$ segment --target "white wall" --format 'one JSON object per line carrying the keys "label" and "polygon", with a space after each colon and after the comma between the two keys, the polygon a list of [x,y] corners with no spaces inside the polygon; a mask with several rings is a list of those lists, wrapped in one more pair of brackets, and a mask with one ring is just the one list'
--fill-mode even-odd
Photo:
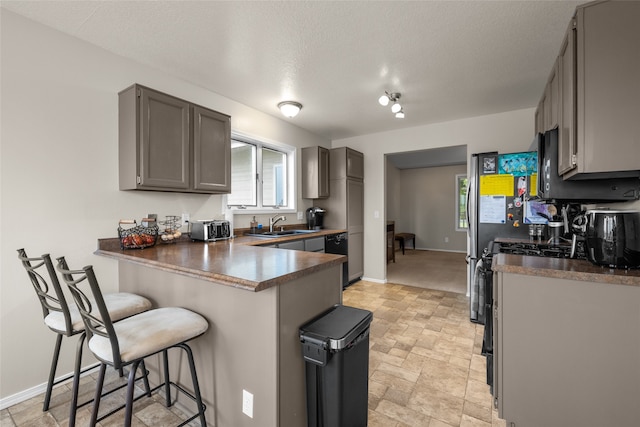
{"label": "white wall", "polygon": [[[1,9],[1,117],[0,296],[0,396],[3,405],[10,404],[19,392],[29,393],[29,389],[46,382],[55,335],[42,324],[41,310],[24,270],[18,261],[16,250],[23,247],[34,257],[48,252],[53,256],[66,256],[72,268],[93,263],[104,291],[115,291],[117,287],[117,262],[93,255],[98,238],[115,237],[118,220],[122,218],[142,218],[148,213],[156,213],[160,216],[189,212],[193,217],[221,217],[221,196],[136,191],[118,192],[118,92],[136,82],[230,115],[232,119],[232,130],[298,147],[318,145],[330,147],[330,142],[279,119],[267,115],[167,74],[118,56]],[[67,340],[63,345],[59,374],[71,372],[76,340]],[[312,205],[298,197],[298,211]]]}
{"label": "white wall", "polygon": [[[391,204],[387,198],[387,219],[395,220],[395,232],[407,232],[416,234],[415,243],[417,249],[423,249],[459,252],[466,252],[467,246],[467,231],[456,231],[456,174],[466,174],[466,165],[447,166],[398,170],[393,165],[387,165],[387,195],[397,199]],[[399,172],[391,174],[398,176],[394,179],[389,179],[390,172],[395,170]],[[388,190],[391,185],[392,191]]]}
{"label": "white wall", "polygon": [[[386,255],[385,226],[386,222],[385,179],[386,154],[459,145],[467,145],[467,154],[495,150],[505,152],[527,150],[533,139],[534,131],[533,124],[534,108],[453,121],[361,136],[333,141],[332,147],[347,146],[364,153],[365,165],[365,254],[364,277],[383,282],[386,278]],[[374,215],[376,211],[380,214],[377,219]]]}

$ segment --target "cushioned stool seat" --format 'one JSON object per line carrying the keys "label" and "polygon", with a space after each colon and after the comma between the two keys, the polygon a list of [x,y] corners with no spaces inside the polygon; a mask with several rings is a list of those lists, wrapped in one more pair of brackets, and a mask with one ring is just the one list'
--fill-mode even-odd
{"label": "cushioned stool seat", "polygon": [[[116,293],[112,294],[105,294],[104,298],[106,306],[112,321],[117,321],[145,311],[151,308],[151,304],[149,300],[141,296],[130,293]],[[51,329],[60,333],[66,333],[65,316],[63,312],[51,311],[44,319],[45,324]],[[71,327],[73,332],[80,332],[84,331],[84,324],[79,311],[75,303],[69,303],[68,310],[71,321]]]}
{"label": "cushioned stool seat", "polygon": [[[174,307],[156,309],[134,315],[114,324],[106,308],[106,304],[91,265],[79,270],[69,270],[65,258],[60,257],[57,267],[74,298],[88,334],[88,347],[101,363],[96,388],[90,427],[95,426],[97,422],[109,416],[122,408],[126,408],[124,423],[125,427],[131,427],[134,401],[164,387],[166,407],[172,406],[170,386],[172,385],[196,402],[198,412],[179,425],[185,425],[199,416],[201,426],[206,427],[205,408],[201,398],[192,351],[186,342],[199,336],[207,331],[208,323],[202,316],[186,309]],[[107,364],[119,370],[124,366],[130,365],[125,404],[98,418],[101,395]],[[181,348],[186,354],[193,385],[193,393],[188,392],[184,387],[170,381],[168,357],[169,348]],[[150,389],[143,358],[162,353],[163,359],[163,382],[154,388]],[[141,367],[145,388],[145,394],[133,398],[137,367]],[[92,304],[88,304],[89,299],[80,286],[85,280],[100,317],[91,312]]]}
{"label": "cushioned stool seat", "polygon": [[[187,341],[204,333],[208,328],[208,323],[202,316],[186,309],[174,307],[156,309],[137,315],[114,324],[114,329],[118,339],[121,360],[124,364],[129,363],[156,353],[177,343]],[[88,347],[98,359],[113,365],[113,351],[108,337],[93,335],[88,342]]]}

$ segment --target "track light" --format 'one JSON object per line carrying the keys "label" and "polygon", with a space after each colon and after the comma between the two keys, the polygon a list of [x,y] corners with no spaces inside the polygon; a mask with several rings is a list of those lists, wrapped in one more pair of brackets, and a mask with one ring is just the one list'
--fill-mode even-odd
{"label": "track light", "polygon": [[295,117],[300,111],[303,105],[294,101],[283,101],[278,104],[278,107],[281,111],[283,115],[289,118]]}
{"label": "track light", "polygon": [[391,107],[391,111],[396,115],[396,118],[404,118],[404,114],[403,110],[402,105],[398,102],[402,94],[397,92],[390,93],[387,91],[385,91],[385,94],[380,97],[377,101],[383,106],[387,106],[390,102],[394,102]]}

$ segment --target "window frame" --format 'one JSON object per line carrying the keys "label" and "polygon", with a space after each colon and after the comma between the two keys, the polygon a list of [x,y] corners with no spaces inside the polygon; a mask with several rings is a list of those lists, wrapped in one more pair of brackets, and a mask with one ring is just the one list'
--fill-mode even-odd
{"label": "window frame", "polygon": [[[466,201],[468,197],[469,184],[468,181],[468,174],[455,174],[455,213],[456,211],[455,220],[455,230],[462,232],[467,232],[468,228],[468,216],[466,211],[467,207]],[[461,183],[466,179],[466,186],[464,203],[461,206]],[[460,221],[464,221],[467,226],[460,226]],[[464,212],[460,212],[462,207],[464,207]],[[464,215],[460,214],[464,213]]]}
{"label": "window frame", "polygon": [[[296,159],[298,150],[294,147],[278,142],[269,140],[265,138],[252,136],[238,132],[232,132],[230,140],[252,145],[256,147],[256,154],[255,156],[257,177],[254,178],[256,194],[256,205],[235,205],[229,204],[229,195],[225,195],[225,199],[222,204],[234,214],[273,214],[277,212],[286,213],[291,213],[296,212],[296,205],[297,201],[296,190]],[[262,181],[263,173],[262,169],[263,165],[262,150],[263,148],[281,153],[286,155],[285,176],[287,206],[264,206],[263,203],[264,198]],[[233,185],[230,192],[233,193]]]}

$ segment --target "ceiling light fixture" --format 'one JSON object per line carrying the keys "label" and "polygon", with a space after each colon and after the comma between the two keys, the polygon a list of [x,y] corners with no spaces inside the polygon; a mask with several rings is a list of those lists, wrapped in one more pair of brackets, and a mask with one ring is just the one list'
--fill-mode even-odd
{"label": "ceiling light fixture", "polygon": [[394,102],[391,107],[391,111],[395,114],[396,118],[404,118],[404,114],[403,110],[402,105],[398,102],[402,94],[397,92],[390,93],[387,91],[385,91],[385,94],[380,97],[377,101],[383,106],[387,106],[390,102]]}
{"label": "ceiling light fixture", "polygon": [[283,115],[289,118],[293,118],[299,113],[302,108],[302,104],[294,101],[283,101],[277,105]]}

